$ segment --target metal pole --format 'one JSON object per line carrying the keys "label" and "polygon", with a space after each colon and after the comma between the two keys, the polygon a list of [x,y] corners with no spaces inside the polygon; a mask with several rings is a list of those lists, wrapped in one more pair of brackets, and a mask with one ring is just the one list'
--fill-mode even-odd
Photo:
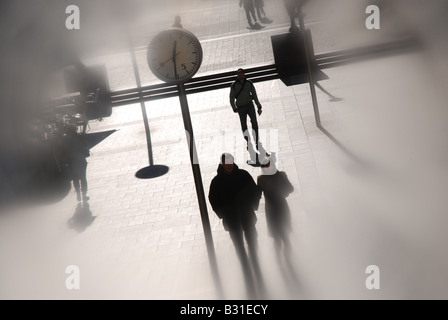
{"label": "metal pole", "polygon": [[178,86],[179,96],[184,124],[185,129],[187,133],[187,140],[189,144],[189,148],[190,160],[192,168],[196,189],[199,206],[208,254],[210,266],[218,293],[219,298],[223,298],[222,288],[218,271],[217,262],[214,247],[210,224],[202,180],[195,144],[192,124],[184,84],[180,83]]}
{"label": "metal pole", "polygon": [[127,32],[130,49],[133,65],[134,73],[138,90],[141,109],[144,123],[147,140],[147,145],[149,161],[149,166],[153,166],[154,162],[153,163],[152,146],[151,137],[145,105],[141,89],[141,82],[139,74],[137,61],[132,39],[130,32],[128,28]]}
{"label": "metal pole", "polygon": [[309,82],[312,99],[314,112],[315,114],[315,119],[317,127],[321,127],[320,113],[319,112],[317,98],[316,94],[314,81],[313,76],[313,72],[310,60],[312,59],[309,55],[310,51],[309,50],[308,45],[305,34],[305,27],[302,12],[300,8],[299,15],[299,20],[300,32],[302,33],[306,57],[307,67],[307,71]]}

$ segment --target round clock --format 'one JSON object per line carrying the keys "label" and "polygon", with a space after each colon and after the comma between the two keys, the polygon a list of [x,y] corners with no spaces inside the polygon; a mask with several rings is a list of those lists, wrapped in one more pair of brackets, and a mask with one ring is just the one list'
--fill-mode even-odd
{"label": "round clock", "polygon": [[156,35],[151,41],[148,48],[147,59],[149,67],[156,77],[165,82],[178,84],[185,82],[192,78],[199,69],[202,61],[203,54],[201,44],[194,34],[186,30],[178,28],[172,28],[163,31]]}

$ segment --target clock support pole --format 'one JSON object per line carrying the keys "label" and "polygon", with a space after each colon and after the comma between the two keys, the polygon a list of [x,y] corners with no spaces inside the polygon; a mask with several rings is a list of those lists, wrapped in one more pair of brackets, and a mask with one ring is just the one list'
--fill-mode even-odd
{"label": "clock support pole", "polygon": [[180,83],[178,86],[179,96],[184,126],[187,133],[187,141],[189,145],[189,154],[194,178],[201,217],[205,238],[212,275],[220,297],[222,300],[222,288],[218,271],[217,262],[214,247],[210,224],[205,196],[197,153],[193,132],[193,130],[184,83]]}
{"label": "clock support pole", "polygon": [[133,65],[134,74],[138,90],[140,101],[141,108],[147,141],[147,145],[149,161],[149,166],[153,166],[154,162],[153,160],[152,149],[151,136],[146,110],[145,104],[143,101],[143,97],[141,89],[141,83],[136,56],[131,36],[129,29],[128,30],[128,38],[131,54]]}

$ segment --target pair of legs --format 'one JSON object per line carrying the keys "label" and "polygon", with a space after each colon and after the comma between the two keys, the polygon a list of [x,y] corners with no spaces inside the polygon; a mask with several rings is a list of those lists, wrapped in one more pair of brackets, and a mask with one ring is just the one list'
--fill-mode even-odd
{"label": "pair of legs", "polygon": [[254,0],[254,4],[259,20],[260,20],[267,16],[266,15],[264,9],[264,4],[263,0]]}
{"label": "pair of legs", "polygon": [[253,27],[257,22],[256,12],[255,11],[254,0],[243,0],[243,5],[246,15],[247,20],[250,27]]}
{"label": "pair of legs", "polygon": [[242,107],[238,107],[238,112],[240,120],[242,130],[244,137],[248,144],[249,144],[249,140],[250,136],[248,131],[247,122],[248,115],[250,119],[256,145],[256,149],[258,150],[259,144],[259,132],[258,125],[255,108],[253,104],[250,104],[250,105]]}
{"label": "pair of legs", "polygon": [[86,176],[87,162],[81,162],[83,163],[72,164],[71,172],[73,185],[77,195],[77,200],[80,201],[82,200],[85,201],[89,200],[89,197],[87,195],[87,180]]}
{"label": "pair of legs", "polygon": [[258,17],[259,20],[264,23],[271,23],[272,21],[267,16],[264,9],[264,0],[254,0],[254,4]]}

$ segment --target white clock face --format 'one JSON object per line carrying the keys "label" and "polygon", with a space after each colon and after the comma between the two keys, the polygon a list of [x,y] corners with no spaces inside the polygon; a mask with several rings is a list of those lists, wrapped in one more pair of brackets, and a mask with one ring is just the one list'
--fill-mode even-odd
{"label": "white clock face", "polygon": [[173,28],[161,32],[153,38],[148,48],[147,58],[149,67],[156,77],[163,81],[170,83],[179,83],[184,82],[192,78],[199,69],[202,61],[202,48],[200,43],[196,37],[190,32],[183,29]]}

